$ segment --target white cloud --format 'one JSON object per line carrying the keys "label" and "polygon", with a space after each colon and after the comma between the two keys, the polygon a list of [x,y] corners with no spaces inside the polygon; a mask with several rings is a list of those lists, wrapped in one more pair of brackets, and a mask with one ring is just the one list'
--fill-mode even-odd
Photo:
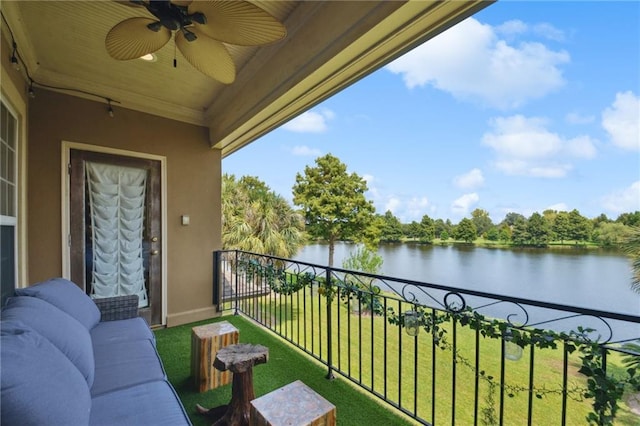
{"label": "white cloud", "polygon": [[471,211],[471,207],[476,204],[479,200],[479,196],[475,193],[469,193],[462,196],[454,201],[451,206],[451,209],[453,213],[461,216],[465,216]]}
{"label": "white cloud", "polygon": [[320,150],[303,145],[299,145],[292,148],[292,154],[296,156],[312,156],[316,157],[321,156],[322,152]]}
{"label": "white cloud", "polygon": [[597,153],[593,140],[588,136],[580,136],[575,138],[567,140],[566,146],[566,150],[568,154],[574,157],[581,158],[590,159],[595,157]]}
{"label": "white cloud", "polygon": [[394,73],[402,75],[406,85],[410,88],[429,85],[452,94],[456,98],[475,101],[502,109],[514,108],[524,104],[531,99],[541,98],[563,86],[565,82],[559,66],[570,61],[570,55],[564,51],[554,51],[537,42],[522,42],[514,46],[499,38],[497,31],[513,34],[524,31],[526,27],[518,21],[510,21],[496,28],[483,24],[473,18],[469,18],[437,36],[388,65],[387,69]]}
{"label": "white cloud", "polygon": [[325,132],[328,128],[327,122],[333,119],[335,115],[332,110],[325,109],[318,112],[314,111],[307,111],[282,126],[284,129],[295,132],[304,133],[320,133]]}
{"label": "white cloud", "polygon": [[534,25],[532,29],[535,34],[548,39],[560,42],[566,41],[566,37],[563,31],[559,29],[548,23],[540,23],[535,25]]}
{"label": "white cloud", "polygon": [[616,213],[621,213],[635,211],[640,211],[640,181],[636,181],[628,187],[611,193],[602,198],[602,206],[609,211]]}
{"label": "white cloud", "polygon": [[630,91],[622,93],[617,93],[613,105],[605,109],[602,114],[602,126],[609,135],[612,143],[621,148],[631,150],[640,150],[640,98]]}
{"label": "white cloud", "polygon": [[412,197],[408,202],[405,211],[404,217],[406,217],[410,220],[414,220],[418,221],[422,219],[422,218],[432,206],[431,207],[427,197]]}
{"label": "white cloud", "polygon": [[593,158],[596,154],[595,141],[588,136],[581,136],[570,139],[565,139],[559,135],[548,130],[548,124],[546,120],[538,117],[525,117],[521,115],[506,117],[497,117],[490,121],[491,131],[484,134],[481,142],[493,149],[496,154],[495,167],[508,175],[520,175],[537,177],[558,178],[563,177],[574,168],[570,160],[576,158]]}
{"label": "white cloud", "polygon": [[363,174],[362,179],[366,182],[368,190],[367,191],[369,194],[374,200],[374,202],[378,201],[380,197],[380,194],[378,189],[375,184],[374,185],[375,180],[374,176],[369,174]]}
{"label": "white cloud", "polygon": [[401,200],[395,197],[390,197],[387,201],[385,205],[384,212],[389,211],[391,211],[395,216],[396,214],[398,209],[401,204]]}
{"label": "white cloud", "polygon": [[567,122],[570,124],[588,124],[594,121],[595,120],[595,116],[591,115],[583,115],[579,113],[575,112],[571,112],[566,115],[565,120]]}
{"label": "white cloud", "polygon": [[463,189],[474,189],[480,187],[484,184],[484,177],[481,170],[477,168],[475,168],[462,175],[456,176],[453,181],[453,184],[457,187]]}
{"label": "white cloud", "polygon": [[495,27],[495,32],[506,36],[510,36],[522,34],[527,32],[528,28],[527,24],[520,20],[509,20],[500,25]]}
{"label": "white cloud", "polygon": [[538,23],[533,25],[529,25],[520,20],[511,20],[505,22],[502,24],[495,27],[495,33],[509,37],[521,35],[529,32],[537,36],[552,40],[561,42],[566,40],[565,33],[561,30],[548,23]]}

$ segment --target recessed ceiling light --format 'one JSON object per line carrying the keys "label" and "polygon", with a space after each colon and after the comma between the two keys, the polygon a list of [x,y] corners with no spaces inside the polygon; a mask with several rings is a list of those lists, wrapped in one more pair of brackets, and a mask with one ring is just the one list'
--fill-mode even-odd
{"label": "recessed ceiling light", "polygon": [[140,57],[142,60],[150,62],[154,62],[158,59],[157,58],[153,53],[150,53]]}

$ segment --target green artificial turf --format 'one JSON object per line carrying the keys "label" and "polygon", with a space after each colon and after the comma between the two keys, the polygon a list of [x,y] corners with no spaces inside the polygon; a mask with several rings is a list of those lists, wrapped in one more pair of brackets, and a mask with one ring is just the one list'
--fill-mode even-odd
{"label": "green artificial turf", "polygon": [[228,321],[240,330],[240,342],[259,344],[269,347],[269,359],[267,363],[255,367],[253,371],[255,396],[259,397],[296,380],[300,380],[336,406],[338,425],[408,425],[413,424],[395,410],[385,407],[382,403],[359,391],[340,377],[333,380],[326,380],[327,369],[315,362],[281,339],[261,327],[242,317],[232,315],[210,320],[156,331],[157,348],[163,361],[168,378],[178,393],[194,425],[211,425],[211,420],[195,413],[195,405],[200,404],[206,408],[214,407],[228,403],[231,397],[231,384],[202,393],[195,391],[190,374],[190,358],[191,330],[193,326],[224,320]]}

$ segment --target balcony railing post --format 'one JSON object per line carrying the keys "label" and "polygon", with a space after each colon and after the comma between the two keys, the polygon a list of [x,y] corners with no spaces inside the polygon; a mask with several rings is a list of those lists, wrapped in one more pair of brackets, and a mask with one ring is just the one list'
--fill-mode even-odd
{"label": "balcony railing post", "polygon": [[222,253],[219,251],[213,251],[213,279],[212,304],[217,307],[217,311],[221,310],[220,306],[222,301],[221,292],[220,268],[221,264]]}
{"label": "balcony railing post", "polygon": [[239,296],[238,280],[239,282],[238,273],[239,254],[238,250],[235,250],[235,260],[233,268],[234,268],[235,286],[234,310],[234,315],[238,315],[239,313],[238,308],[240,299]]}
{"label": "balcony railing post", "polygon": [[327,288],[325,293],[326,297],[327,323],[327,360],[328,372],[326,378],[332,381],[335,377],[333,373],[332,348],[332,309],[331,305],[333,300],[332,283],[331,277],[332,273],[331,268],[326,268],[326,282]]}

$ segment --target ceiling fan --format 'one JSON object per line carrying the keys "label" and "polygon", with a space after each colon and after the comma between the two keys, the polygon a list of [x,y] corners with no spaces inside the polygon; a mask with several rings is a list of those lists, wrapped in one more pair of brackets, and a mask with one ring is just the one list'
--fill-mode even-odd
{"label": "ceiling fan", "polygon": [[233,83],[236,74],[235,65],[224,43],[245,46],[263,45],[285,38],[286,28],[272,16],[261,8],[248,1],[242,0],[195,0],[132,0],[128,2],[119,2],[132,6],[144,7],[155,18],[143,17],[129,18],[117,24],[108,32],[105,42],[107,53],[116,60],[131,60],[155,52],[167,44],[175,31],[175,44],[188,62],[205,75],[226,84]]}

